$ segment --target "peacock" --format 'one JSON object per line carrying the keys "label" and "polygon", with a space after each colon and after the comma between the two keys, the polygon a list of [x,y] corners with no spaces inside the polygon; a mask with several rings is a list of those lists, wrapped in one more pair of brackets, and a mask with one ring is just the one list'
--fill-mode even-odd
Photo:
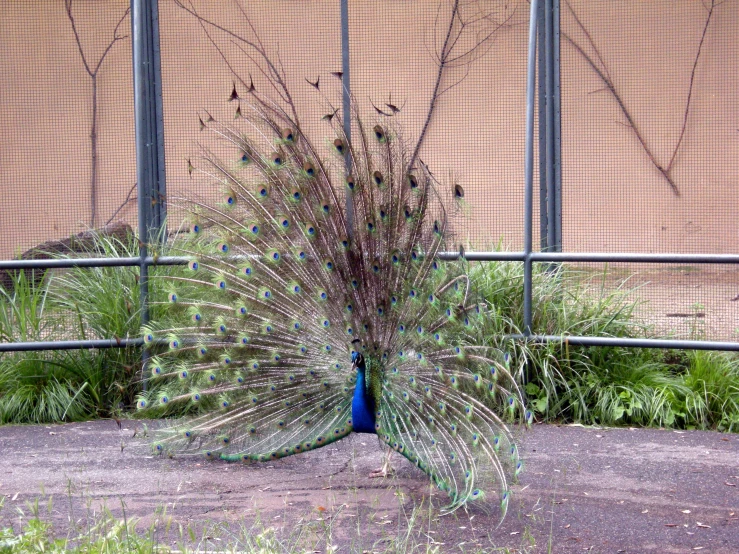
{"label": "peacock", "polygon": [[480,343],[484,319],[495,316],[494,309],[477,298],[464,261],[444,262],[438,256],[453,240],[446,206],[458,201],[460,186],[452,186],[448,196],[427,165],[411,156],[400,129],[380,114],[375,121],[361,117],[355,100],[349,113],[351,140],[338,109],[316,121],[328,139],[314,140],[292,112],[250,90],[241,98],[235,85],[230,100],[237,102],[236,120],[222,123],[206,112],[199,125],[217,137],[217,147],[202,146],[198,169],[207,185],[201,195],[168,196],[167,203],[184,211],[183,231],[169,249],[189,259],[188,267],[152,276],[152,288],[160,292],[165,316],[146,326],[142,333],[152,355],[144,364],[150,388],[138,400],[139,409],[187,413],[159,431],[154,447],[157,453],[251,463],[274,460],[329,445],[353,433],[375,434],[381,443],[404,457],[449,496],[445,512],[467,505],[499,506],[503,516],[509,503],[510,485],[523,468],[513,431],[531,419],[504,352]]}

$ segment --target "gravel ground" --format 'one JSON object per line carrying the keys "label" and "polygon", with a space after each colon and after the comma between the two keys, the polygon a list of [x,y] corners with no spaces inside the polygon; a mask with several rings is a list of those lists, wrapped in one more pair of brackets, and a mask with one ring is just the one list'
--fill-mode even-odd
{"label": "gravel ground", "polygon": [[124,421],[120,430],[114,420],[49,426],[0,426],[0,496],[5,496],[0,515],[0,527],[19,524],[31,501],[53,497],[51,511],[41,510],[62,536],[75,526],[81,527],[105,505],[114,515],[140,518],[137,529],[172,518],[169,536],[162,529],[157,537],[163,542],[178,542],[179,525],[193,529],[200,538],[212,524],[228,524],[230,528],[276,528],[279,536],[299,543],[296,551],[327,551],[327,545],[337,547],[336,552],[408,551],[438,546],[438,552],[487,552],[506,547],[511,551],[546,552],[551,541],[553,552],[739,552],[739,436],[711,432],[539,425],[524,434],[522,448],[527,468],[515,490],[507,518],[499,525],[499,517],[472,510],[438,518],[425,510],[407,533],[414,506],[425,505],[430,489],[424,476],[399,456],[393,459],[397,475],[388,479],[369,479],[369,472],[380,465],[382,453],[376,440],[366,435],[355,435],[328,447],[275,462],[250,465],[211,463],[198,459],[152,457],[133,432],[141,433],[143,422]]}

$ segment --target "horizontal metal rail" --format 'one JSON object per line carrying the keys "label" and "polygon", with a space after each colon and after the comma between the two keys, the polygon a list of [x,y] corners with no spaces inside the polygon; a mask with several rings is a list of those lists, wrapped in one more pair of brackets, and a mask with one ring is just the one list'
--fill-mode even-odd
{"label": "horizontal metal rail", "polygon": [[506,339],[515,340],[525,340],[536,344],[553,343],[569,344],[575,346],[625,347],[667,349],[694,350],[739,351],[739,343],[714,341],[670,339],[652,339],[584,336],[552,335],[531,335],[515,334],[505,336]]}
{"label": "horizontal metal rail", "polygon": [[[531,252],[530,259],[534,262],[551,262],[632,263],[658,263],[739,264],[739,254],[687,254],[665,253],[599,253],[585,252],[581,253],[563,252]],[[22,260],[10,260],[0,261],[0,270],[43,269],[86,267],[139,267],[141,263],[140,257],[127,257],[125,258],[85,258]],[[462,257],[469,261],[525,261],[527,255],[523,252],[509,252],[484,251],[480,252],[441,252],[436,255],[439,259],[450,261],[456,260]],[[192,258],[179,256],[165,256],[155,257],[147,256],[143,262],[146,266],[167,265],[186,265]]]}
{"label": "horizontal metal rail", "polygon": [[[140,267],[143,263],[140,257],[124,257],[122,258],[80,258],[58,259],[20,260],[10,260],[0,261],[0,270],[39,269],[50,269],[84,267]],[[155,257],[148,256],[144,258],[143,264],[147,266],[162,265],[186,265],[191,258],[185,257],[165,256]]]}
{"label": "horizontal metal rail", "polygon": [[49,341],[27,342],[18,342],[0,343],[0,352],[25,351],[66,350],[89,349],[138,347],[144,344],[143,338],[136,338],[132,339],[109,339],[87,340]]}
{"label": "horizontal metal rail", "polygon": [[[565,252],[532,252],[529,256],[533,262],[584,262],[607,263],[625,262],[640,263],[685,263],[708,264],[739,264],[739,254],[687,254],[665,253],[599,253],[585,252],[581,253]],[[526,261],[526,252],[510,252],[484,251],[482,252],[441,252],[437,254],[437,258],[448,261],[456,260],[462,257],[469,261]]]}
{"label": "horizontal metal rail", "polygon": [[[533,262],[585,262],[608,263],[614,262],[657,263],[734,264],[739,264],[739,255],[727,254],[672,254],[532,252],[529,256]],[[526,335],[508,335],[506,339],[525,340],[535,343],[559,342],[579,346],[617,346],[646,348],[739,351],[739,343],[712,341],[668,339],[648,339],[554,335]],[[121,258],[97,258],[18,260],[0,261],[0,270],[71,268],[78,267],[139,267],[143,264],[139,257]],[[0,352],[114,348],[138,347],[143,345],[143,338],[129,339],[113,339],[0,343]],[[438,254],[439,259],[451,261],[463,257],[469,261],[498,261],[523,262],[526,258],[525,252],[442,252]],[[190,257],[174,256],[148,256],[142,261],[146,266],[167,265],[185,265],[190,261]]]}

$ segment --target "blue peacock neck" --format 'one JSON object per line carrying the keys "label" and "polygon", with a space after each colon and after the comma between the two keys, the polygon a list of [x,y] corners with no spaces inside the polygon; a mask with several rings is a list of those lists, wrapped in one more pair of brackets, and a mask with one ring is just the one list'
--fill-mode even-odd
{"label": "blue peacock neck", "polygon": [[364,357],[360,355],[353,355],[352,358],[357,371],[357,376],[352,403],[352,419],[354,432],[376,434],[375,423],[375,410],[374,401],[368,390],[366,373],[367,369]]}

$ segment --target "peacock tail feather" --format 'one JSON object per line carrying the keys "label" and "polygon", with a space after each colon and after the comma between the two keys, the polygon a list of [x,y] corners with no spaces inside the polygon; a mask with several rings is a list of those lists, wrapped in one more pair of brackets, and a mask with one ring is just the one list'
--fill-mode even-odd
{"label": "peacock tail feather", "polygon": [[[168,203],[187,212],[187,229],[171,247],[173,253],[190,257],[187,269],[152,278],[166,297],[167,322],[149,325],[142,332],[154,355],[145,363],[151,390],[139,399],[139,408],[166,410],[174,406],[191,414],[163,430],[155,447],[158,451],[244,461],[271,460],[321,447],[347,436],[354,430],[353,409],[369,409],[376,434],[449,494],[448,511],[472,501],[497,499],[505,513],[511,483],[522,467],[509,423],[524,417],[522,397],[509,371],[507,359],[499,350],[474,344],[483,319],[490,316],[490,308],[476,299],[463,262],[440,262],[436,255],[450,243],[451,234],[439,185],[424,163],[410,165],[409,152],[397,130],[383,122],[367,123],[353,111],[351,140],[344,134],[341,116],[322,119],[328,138],[324,143],[313,142],[301,129],[296,117],[254,94],[251,101],[239,100],[237,127],[201,117],[199,122],[228,146],[228,160],[204,146],[200,170],[218,193],[218,198],[168,197]],[[353,218],[347,217],[347,199],[353,209]]]}

